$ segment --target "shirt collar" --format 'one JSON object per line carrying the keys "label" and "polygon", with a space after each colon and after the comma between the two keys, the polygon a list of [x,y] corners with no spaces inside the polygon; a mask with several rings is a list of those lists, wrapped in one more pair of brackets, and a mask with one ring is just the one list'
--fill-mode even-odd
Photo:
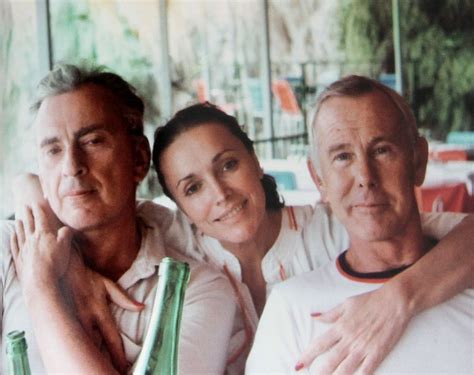
{"label": "shirt collar", "polygon": [[166,256],[166,252],[160,227],[159,219],[149,214],[149,210],[153,208],[145,202],[142,202],[137,205],[137,217],[139,228],[141,235],[141,245],[137,256],[131,266],[121,277],[117,282],[122,288],[127,289],[140,280],[147,278],[155,273],[162,259]]}

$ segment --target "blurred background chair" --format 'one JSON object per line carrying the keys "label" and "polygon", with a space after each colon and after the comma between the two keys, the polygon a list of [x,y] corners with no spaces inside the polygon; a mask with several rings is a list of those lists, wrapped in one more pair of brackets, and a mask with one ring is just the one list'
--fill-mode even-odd
{"label": "blurred background chair", "polygon": [[444,150],[434,151],[430,152],[430,160],[437,161],[445,162],[452,161],[467,161],[468,159],[468,155],[466,150],[458,149],[452,149],[450,150]]}
{"label": "blurred background chair", "polygon": [[458,183],[437,185],[426,187],[416,188],[416,197],[420,211],[431,212],[442,212],[446,211],[457,212],[474,212],[473,201],[473,197],[470,195],[464,182]]}

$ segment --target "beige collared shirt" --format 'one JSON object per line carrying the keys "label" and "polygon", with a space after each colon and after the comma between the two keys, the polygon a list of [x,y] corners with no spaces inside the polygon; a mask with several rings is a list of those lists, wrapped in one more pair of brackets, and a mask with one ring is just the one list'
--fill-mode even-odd
{"label": "beige collared shirt", "polygon": [[[170,256],[191,263],[191,278],[186,292],[181,329],[179,356],[179,373],[184,374],[220,374],[224,372],[236,306],[234,302],[232,289],[226,277],[204,264],[200,264],[164,245],[162,211],[150,202],[139,202],[137,210],[142,232],[142,243],[137,257],[128,271],[123,274],[117,283],[135,300],[145,303],[146,307],[139,313],[128,311],[112,304],[112,312],[121,332],[127,359],[132,363],[136,360],[143,342],[152,308],[158,276],[158,266],[163,256]],[[27,309],[24,302],[20,285],[16,277],[11,257],[9,241],[13,228],[13,222],[3,221],[0,225],[0,307],[2,322],[0,347],[1,351],[1,372],[6,374],[6,365],[4,344],[7,333],[16,329],[26,331],[30,363],[33,373],[45,373]]]}

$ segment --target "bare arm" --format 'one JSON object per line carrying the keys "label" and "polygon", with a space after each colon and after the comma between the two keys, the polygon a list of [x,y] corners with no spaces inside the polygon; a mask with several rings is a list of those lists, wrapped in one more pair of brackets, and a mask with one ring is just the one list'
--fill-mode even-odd
{"label": "bare arm", "polygon": [[445,301],[467,288],[474,288],[474,215],[470,214],[466,217],[452,230],[427,254],[406,271],[398,276],[397,281],[399,285],[407,294],[406,298],[409,302],[409,309],[416,313]]}
{"label": "bare arm", "polygon": [[334,325],[322,336],[315,338],[300,358],[298,365],[306,367],[320,354],[331,349],[331,354],[327,358],[324,369],[325,372],[352,373],[357,369],[363,373],[372,373],[390,352],[404,332],[411,319],[422,311],[445,301],[467,288],[474,287],[474,258],[473,254],[474,232],[474,215],[469,215],[440,241],[432,250],[411,267],[388,282],[376,291],[352,298],[328,312],[316,312],[314,318]]}

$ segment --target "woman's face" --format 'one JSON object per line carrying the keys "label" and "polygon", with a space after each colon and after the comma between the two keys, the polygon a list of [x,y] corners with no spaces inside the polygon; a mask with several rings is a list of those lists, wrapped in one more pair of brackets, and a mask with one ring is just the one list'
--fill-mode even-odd
{"label": "woman's face", "polygon": [[212,123],[206,123],[180,134],[161,156],[160,165],[168,188],[181,209],[202,232],[219,240],[236,244],[252,240],[256,235],[265,216],[265,194],[260,180],[263,174],[255,155],[247,150],[240,140],[233,135],[225,127]]}

